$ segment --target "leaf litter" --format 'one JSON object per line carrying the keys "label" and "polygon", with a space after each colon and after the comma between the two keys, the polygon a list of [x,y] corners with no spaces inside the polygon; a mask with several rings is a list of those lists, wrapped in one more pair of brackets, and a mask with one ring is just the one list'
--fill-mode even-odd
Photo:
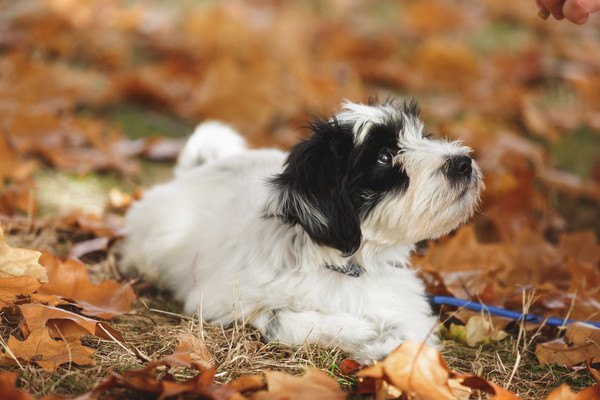
{"label": "leaf litter", "polygon": [[[168,298],[141,282],[133,283],[141,299],[135,303],[131,284],[117,282],[114,252],[124,210],[141,195],[138,187],[106,192],[107,211],[99,216],[75,209],[61,216],[40,215],[36,171],[51,168],[70,175],[114,174],[131,186],[140,178],[142,160],[173,161],[183,141],[160,137],[171,132],[159,128],[143,139],[129,139],[106,111],[130,102],[140,104],[150,112],[158,110],[190,124],[209,118],[224,119],[244,131],[251,145],[289,147],[303,134],[297,130],[311,114],[326,115],[344,98],[361,99],[368,95],[413,94],[421,100],[429,127],[438,135],[462,139],[474,149],[487,178],[482,212],[452,236],[431,242],[414,258],[431,292],[480,301],[513,310],[592,321],[600,319],[600,247],[597,239],[600,214],[583,210],[583,205],[600,199],[597,156],[572,156],[573,171],[558,170],[548,150],[582,127],[597,136],[600,57],[595,20],[580,27],[538,19],[534,3],[515,0],[450,5],[440,0],[401,3],[336,2],[318,7],[297,3],[232,1],[203,6],[113,1],[102,4],[71,0],[22,1],[13,3],[0,18],[2,29],[0,68],[0,222],[9,239],[29,238],[24,249],[0,242],[0,296],[3,360],[19,373],[19,383],[41,396],[55,391],[67,397],[87,392],[113,370],[111,389],[132,390],[133,380],[156,387],[155,396],[195,391],[205,396],[262,396],[267,399],[293,396],[292,387],[329,391],[333,399],[341,393],[323,374],[307,368],[318,367],[334,374],[347,392],[356,387],[356,365],[339,351],[261,343],[257,333],[243,327],[212,327],[180,315]],[[493,398],[515,398],[498,387],[523,382],[514,390],[525,398],[593,398],[597,384],[576,394],[564,385],[550,394],[565,379],[579,388],[592,384],[581,368],[590,370],[598,351],[594,328],[577,324],[560,330],[503,321],[489,315],[442,308],[447,362],[462,372],[453,372],[433,349],[416,351],[408,345],[382,363],[371,396],[415,395],[429,384],[436,396],[463,396],[478,388]],[[15,374],[0,374],[4,392],[30,399],[15,389]],[[267,388],[259,372],[274,369],[307,376],[298,379],[281,373],[267,373]],[[23,352],[23,343],[45,343],[38,354]],[[55,383],[56,374],[41,375],[29,362],[66,376]],[[575,209],[581,218],[570,220],[564,208]],[[414,368],[406,382],[408,360],[416,357]],[[545,364],[536,375],[535,357]],[[171,371],[176,359],[187,366]]]}

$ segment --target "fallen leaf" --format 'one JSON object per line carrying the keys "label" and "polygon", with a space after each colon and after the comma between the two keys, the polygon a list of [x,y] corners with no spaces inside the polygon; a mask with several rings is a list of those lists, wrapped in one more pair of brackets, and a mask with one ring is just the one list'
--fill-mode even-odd
{"label": "fallen leaf", "polygon": [[0,277],[11,277],[30,276],[35,278],[44,283],[48,282],[48,278],[45,268],[39,264],[38,260],[40,257],[41,253],[37,251],[10,247],[7,243],[1,228],[0,229]]}
{"label": "fallen leaf", "polygon": [[89,233],[96,236],[105,236],[111,238],[116,237],[120,228],[121,223],[110,216],[102,217],[92,213],[87,213],[80,210],[74,210],[66,214],[51,218],[51,222],[55,224],[62,229],[70,231],[83,232]]}
{"label": "fallen leaf", "polygon": [[343,360],[340,364],[339,368],[340,372],[341,373],[345,375],[352,375],[358,371],[360,369],[361,365],[356,361],[348,358]]}
{"label": "fallen leaf", "polygon": [[26,325],[30,332],[46,326],[51,327],[55,326],[59,328],[56,337],[62,336],[69,337],[74,336],[78,337],[85,334],[91,334],[105,339],[112,340],[111,336],[119,341],[123,341],[121,334],[106,323],[89,318],[60,308],[38,304],[23,304],[18,307],[22,314]]}
{"label": "fallen leaf", "polygon": [[568,325],[566,331],[566,338],[572,343],[577,345],[578,344],[594,343],[600,348],[600,328],[593,325],[582,322],[575,322]]}
{"label": "fallen leaf", "polygon": [[25,160],[14,147],[11,146],[8,141],[6,135],[0,133],[0,189],[4,189],[4,185],[6,181],[21,181],[27,177],[30,176],[36,167],[35,161],[31,160]]}
{"label": "fallen leaf", "polygon": [[91,357],[95,351],[82,345],[78,338],[70,338],[66,340],[53,340],[48,331],[44,326],[31,332],[27,338],[23,341],[18,340],[12,336],[8,340],[8,345],[15,357],[30,362],[34,362],[42,367],[46,371],[51,373],[55,372],[60,365],[67,363],[74,363],[80,365],[90,365],[95,363]]}
{"label": "fallen leaf", "polygon": [[121,284],[112,280],[104,281],[97,285],[90,282],[88,273],[84,264],[72,259],[64,261],[49,253],[44,253],[39,261],[47,268],[50,282],[39,289],[37,293],[57,296],[75,302],[77,306],[81,308],[83,314],[107,319],[112,317],[130,312],[135,295],[129,283]]}
{"label": "fallen leaf", "polygon": [[169,372],[164,373],[159,380],[156,376],[156,369],[161,366],[168,365],[159,360],[154,362],[149,363],[146,367],[138,370],[126,371],[122,373],[115,373],[95,388],[91,393],[98,395],[108,390],[119,388],[128,388],[143,393],[152,393],[156,395],[158,399],[163,399],[184,394],[194,394],[201,395],[198,397],[214,400],[244,400],[237,390],[227,385],[222,385],[214,383],[214,369],[209,369],[199,374],[195,377],[184,381],[178,380]]}
{"label": "fallen leaf", "polygon": [[571,366],[582,363],[590,357],[599,358],[600,356],[600,350],[596,344],[590,343],[584,345],[570,346],[561,339],[558,339],[553,341],[537,344],[535,352],[536,356],[541,364],[556,364],[566,366]]}
{"label": "fallen leaf", "polygon": [[460,382],[452,382],[454,379],[448,366],[440,354],[433,348],[414,341],[406,341],[380,363],[358,372],[358,377],[368,377],[386,380],[401,392],[417,398],[441,400],[456,400],[459,393],[463,393],[461,399],[465,393],[467,399],[470,394],[470,389],[461,385]]}
{"label": "fallen leaf", "polygon": [[492,322],[488,317],[480,315],[475,315],[470,318],[465,326],[466,332],[466,343],[472,347],[480,343],[484,343],[486,344],[495,341],[500,341],[507,337],[508,334],[503,330],[495,328]]}
{"label": "fallen leaf", "polygon": [[7,307],[14,304],[18,297],[27,296],[33,294],[41,285],[38,279],[28,276],[22,276],[18,277],[10,277],[0,278],[0,307]]}
{"label": "fallen leaf", "polygon": [[69,258],[78,259],[87,254],[100,251],[105,252],[109,249],[110,238],[106,237],[100,237],[81,242],[79,242],[72,246],[68,256]]}
{"label": "fallen leaf", "polygon": [[301,378],[277,371],[269,371],[265,372],[268,390],[264,391],[260,391],[252,395],[251,399],[256,400],[311,400],[315,399],[330,400],[341,400],[346,398],[346,394],[340,388],[336,381],[325,372],[314,368],[307,368],[305,375]]}
{"label": "fallen leaf", "polygon": [[[450,400],[469,399],[473,394],[473,390],[493,395],[490,399],[503,400],[518,400],[518,397],[504,389],[478,376],[457,374],[450,369],[441,355],[434,349],[426,345],[411,341],[404,343],[382,361],[359,371],[357,375],[364,380],[359,383],[359,394],[374,393],[376,400],[384,400],[399,397],[403,395],[409,398],[428,400]],[[371,384],[367,386],[360,385],[369,379]]]}
{"label": "fallen leaf", "polygon": [[206,370],[214,367],[214,358],[206,346],[203,340],[192,333],[186,333],[178,334],[179,342],[173,353],[162,358],[161,359],[162,362],[174,362],[175,364],[186,365],[196,365],[201,370]]}
{"label": "fallen leaf", "polygon": [[232,388],[241,393],[248,391],[255,391],[260,390],[265,388],[266,384],[265,378],[261,373],[260,375],[256,374],[257,375],[244,375],[237,378],[228,383],[228,386]]}
{"label": "fallen leaf", "polygon": [[17,374],[13,372],[2,372],[0,375],[0,394],[3,400],[35,400],[35,397],[21,390],[17,389],[16,384],[17,378]]}
{"label": "fallen leaf", "polygon": [[563,338],[547,342],[538,344],[535,351],[536,356],[541,364],[557,364],[567,366],[572,366],[577,364],[581,364],[589,360],[600,359],[600,329],[588,324],[577,322],[567,325],[566,334],[567,343]]}
{"label": "fallen leaf", "polygon": [[571,233],[566,233],[561,235],[558,247],[563,254],[581,259],[582,260],[594,264],[600,263],[600,246],[596,237],[593,231],[588,230],[586,231]]}
{"label": "fallen leaf", "polygon": [[578,393],[574,393],[566,384],[563,384],[558,388],[554,390],[548,395],[547,400],[596,400],[600,398],[600,384],[597,383],[583,390]]}
{"label": "fallen leaf", "polygon": [[563,384],[548,394],[547,399],[548,400],[575,400],[576,398],[576,394],[572,391],[568,385],[563,383]]}

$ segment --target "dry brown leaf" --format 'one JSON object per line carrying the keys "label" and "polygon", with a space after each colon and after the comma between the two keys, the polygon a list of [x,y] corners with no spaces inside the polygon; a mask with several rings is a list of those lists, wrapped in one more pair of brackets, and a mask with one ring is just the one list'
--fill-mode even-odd
{"label": "dry brown leaf", "polygon": [[37,164],[32,160],[25,161],[19,154],[9,143],[6,135],[0,133],[0,189],[4,189],[4,185],[6,181],[21,181],[30,176]]}
{"label": "dry brown leaf", "polygon": [[[364,380],[359,385],[359,394],[374,393],[376,400],[385,400],[399,397],[403,395],[416,400],[455,400],[472,398],[473,390],[493,395],[490,399],[505,400],[519,400],[517,396],[480,377],[472,375],[462,375],[451,371],[443,358],[435,349],[416,342],[409,341],[404,343],[381,362],[359,371],[357,375]],[[360,386],[368,382],[371,384]]]}
{"label": "dry brown leaf", "polygon": [[491,384],[493,388],[495,394],[491,397],[490,396],[489,400],[521,400],[519,397],[512,393],[494,384]]}
{"label": "dry brown leaf", "polygon": [[260,391],[252,395],[250,399],[257,400],[311,400],[315,399],[330,400],[342,400],[346,398],[346,394],[340,388],[336,381],[325,372],[314,368],[307,368],[306,373],[303,377],[299,378],[279,371],[271,371],[265,372],[268,390],[264,391]]}
{"label": "dry brown leaf", "polygon": [[161,361],[166,362],[174,362],[175,364],[188,365],[196,365],[201,370],[206,370],[214,367],[214,358],[206,346],[206,345],[202,339],[189,332],[178,335],[179,342],[173,353],[162,358]]}
{"label": "dry brown leaf", "polygon": [[600,329],[588,324],[578,322],[567,325],[566,336],[568,343],[563,339],[557,339],[549,342],[537,344],[535,353],[538,359],[541,364],[557,364],[567,366],[572,366],[577,364],[581,364],[589,360],[600,359]]}
{"label": "dry brown leaf", "polygon": [[80,365],[89,365],[94,363],[91,357],[95,351],[82,345],[78,338],[67,338],[66,342],[65,340],[53,340],[45,326],[32,331],[28,337],[23,341],[18,340],[11,336],[8,341],[8,345],[15,357],[27,361],[36,363],[48,372],[52,373],[56,371],[59,366],[66,363],[74,363]]}
{"label": "dry brown leaf", "polygon": [[359,372],[358,377],[369,377],[379,379],[383,378],[400,391],[418,399],[445,400],[454,400],[458,398],[469,398],[470,389],[462,385],[454,379],[448,366],[439,353],[433,348],[414,341],[407,341],[396,350],[385,358],[382,362]]}
{"label": "dry brown leaf", "polygon": [[22,304],[19,308],[23,316],[25,324],[30,332],[46,326],[57,330],[55,337],[65,336],[66,337],[78,337],[85,334],[90,334],[110,340],[115,339],[123,341],[121,334],[106,323],[99,321],[65,310],[56,307],[39,304]]}
{"label": "dry brown leaf", "polygon": [[566,366],[571,366],[582,363],[591,357],[596,358],[600,358],[600,350],[596,344],[592,343],[582,344],[584,345],[569,346],[563,339],[558,339],[552,341],[539,344],[536,347],[535,354],[541,364],[556,364]]}
{"label": "dry brown leaf", "polygon": [[87,213],[80,210],[74,210],[66,214],[53,218],[48,222],[52,222],[62,229],[70,231],[83,232],[89,233],[95,236],[105,236],[111,238],[117,236],[121,223],[113,218],[110,218],[115,216],[110,215],[103,217],[91,213]]}
{"label": "dry brown leaf", "polygon": [[576,395],[570,388],[567,384],[562,384],[562,385],[555,389],[548,395],[547,400],[574,400],[576,399]]}
{"label": "dry brown leaf", "polygon": [[265,388],[266,384],[265,377],[261,374],[262,375],[255,374],[257,375],[244,375],[237,378],[228,383],[228,386],[241,393],[248,391],[257,391]]}
{"label": "dry brown leaf", "polygon": [[576,345],[590,343],[590,342],[594,343],[600,348],[600,329],[592,325],[582,322],[575,322],[568,325],[566,331],[566,338],[572,343]]}
{"label": "dry brown leaf", "polygon": [[41,253],[37,251],[10,247],[7,243],[1,228],[0,229],[0,277],[11,277],[30,276],[35,278],[44,283],[48,282],[48,277],[46,273],[46,269],[38,263]]}
{"label": "dry brown leaf", "polygon": [[92,391],[93,394],[99,395],[105,391],[117,388],[128,388],[143,393],[151,393],[156,395],[158,399],[162,399],[185,394],[197,394],[201,398],[205,398],[213,400],[244,400],[237,390],[227,385],[214,384],[214,369],[209,369],[204,371],[193,378],[184,381],[178,380],[167,371],[159,381],[156,377],[156,369],[165,365],[172,366],[170,363],[164,363],[159,360],[148,364],[145,368],[138,370],[126,371],[121,374],[115,373],[109,378],[103,382]]}
{"label": "dry brown leaf", "polygon": [[600,261],[600,246],[596,237],[593,231],[589,230],[585,231],[572,233],[566,233],[561,235],[558,247],[561,252],[566,255],[578,258],[589,263],[596,264]]}
{"label": "dry brown leaf", "polygon": [[22,276],[20,277],[10,277],[0,278],[0,307],[6,307],[14,304],[18,297],[28,296],[34,293],[42,284],[35,278],[27,276]]}
{"label": "dry brown leaf", "polygon": [[0,394],[3,400],[35,400],[35,397],[21,390],[17,389],[16,384],[17,378],[17,374],[13,372],[2,372],[0,375]]}
{"label": "dry brown leaf", "polygon": [[111,318],[131,311],[131,304],[136,297],[129,283],[121,284],[113,280],[104,281],[97,285],[90,282],[88,273],[84,264],[72,259],[64,261],[49,253],[44,253],[39,261],[47,268],[50,282],[39,289],[37,293],[48,295],[55,295],[75,302],[77,306],[81,308],[83,314],[103,318]]}
{"label": "dry brown leaf", "polygon": [[83,256],[90,253],[97,252],[107,252],[109,247],[110,242],[110,238],[106,237],[99,237],[96,238],[77,243],[71,247],[68,258],[79,259]]}
{"label": "dry brown leaf", "polygon": [[596,400],[600,398],[600,384],[596,383],[596,384],[583,390],[578,393],[574,393],[566,384],[563,384],[558,388],[554,390],[548,395],[547,400]]}

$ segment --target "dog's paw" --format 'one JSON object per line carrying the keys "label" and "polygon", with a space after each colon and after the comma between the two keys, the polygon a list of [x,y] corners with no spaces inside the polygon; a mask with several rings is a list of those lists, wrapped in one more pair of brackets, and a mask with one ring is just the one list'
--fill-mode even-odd
{"label": "dog's paw", "polygon": [[380,334],[380,332],[377,328],[375,324],[369,321],[360,318],[356,318],[351,324],[351,328],[344,331],[345,340],[361,345],[366,342],[371,342],[375,340]]}
{"label": "dog's paw", "polygon": [[352,355],[361,364],[369,365],[384,358],[402,344],[403,340],[398,338],[389,338],[382,340],[374,341],[365,345]]}

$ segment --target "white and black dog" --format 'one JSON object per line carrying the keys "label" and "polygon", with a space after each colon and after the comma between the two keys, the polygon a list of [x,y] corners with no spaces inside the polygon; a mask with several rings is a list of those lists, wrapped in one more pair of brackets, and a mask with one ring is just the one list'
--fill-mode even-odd
{"label": "white and black dog", "polygon": [[311,123],[312,136],[285,153],[274,149],[249,150],[239,134],[217,121],[200,124],[180,155],[174,181],[151,188],[127,215],[122,270],[136,270],[173,291],[188,313],[200,312],[203,319],[228,324],[237,318],[257,327],[266,339],[297,345],[307,342],[338,346],[363,363],[380,359],[407,339],[435,343],[436,319],[432,314],[422,283],[408,265],[415,242],[444,235],[474,215],[483,185],[479,166],[468,156],[471,150],[457,142],[435,140],[424,134],[416,102],[400,103],[390,101],[379,104],[344,103],[341,112],[329,119]]}

